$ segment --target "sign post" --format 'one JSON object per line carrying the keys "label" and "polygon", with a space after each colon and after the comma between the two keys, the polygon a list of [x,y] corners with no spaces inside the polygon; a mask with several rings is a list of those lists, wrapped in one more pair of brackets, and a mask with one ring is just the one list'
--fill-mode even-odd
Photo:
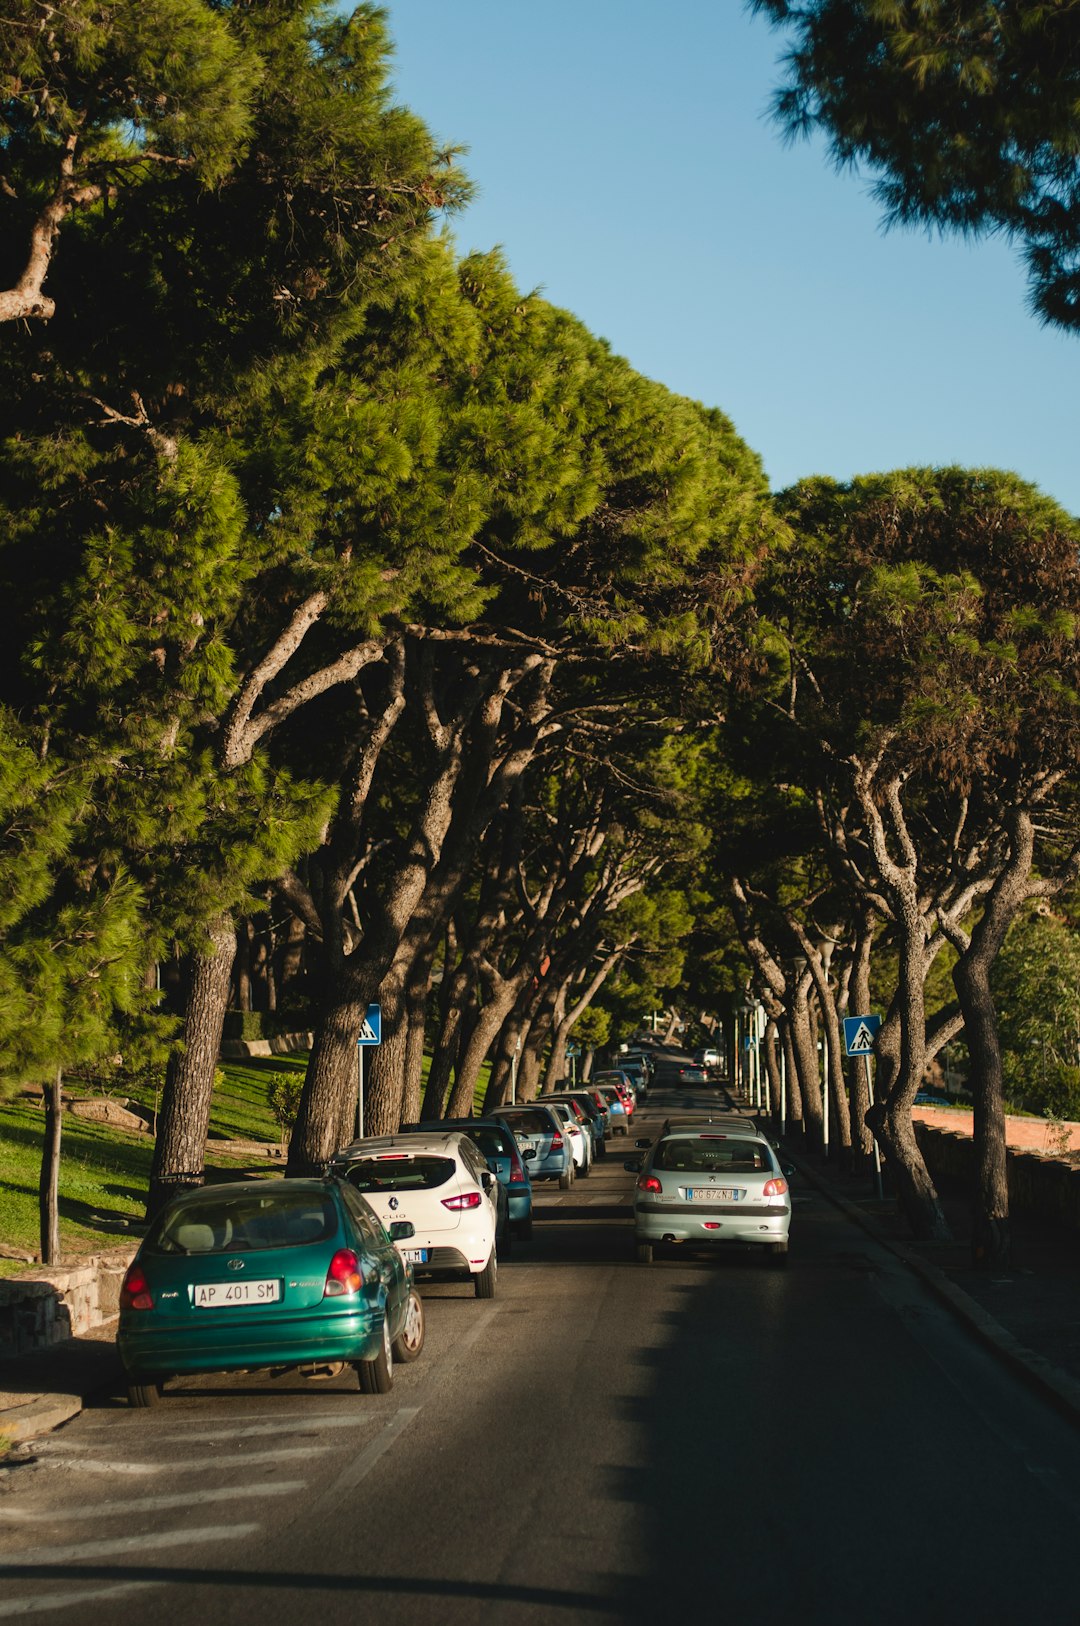
{"label": "sign post", "polygon": [[[871,1015],[844,1017],[845,1048],[847,1056],[855,1058],[861,1057],[864,1063],[868,1100],[871,1107],[874,1103],[873,1085],[870,1060],[882,1021],[880,1015]],[[881,1175],[880,1151],[876,1135],[873,1139],[873,1150],[875,1189],[876,1196],[880,1199],[883,1195]]]}
{"label": "sign post", "polygon": [[377,1003],[368,1005],[357,1041],[358,1075],[357,1109],[356,1116],[356,1139],[364,1139],[364,1051],[367,1046],[378,1046],[381,1042],[381,1005]]}

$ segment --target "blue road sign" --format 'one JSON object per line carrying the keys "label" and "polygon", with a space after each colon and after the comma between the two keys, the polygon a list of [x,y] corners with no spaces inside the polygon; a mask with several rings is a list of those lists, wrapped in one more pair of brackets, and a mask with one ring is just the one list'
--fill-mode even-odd
{"label": "blue road sign", "polygon": [[381,1004],[374,1003],[369,1005],[361,1025],[360,1033],[357,1041],[357,1045],[379,1045],[381,1041]]}
{"label": "blue road sign", "polygon": [[843,1018],[843,1022],[846,1056],[852,1057],[872,1054],[876,1035],[882,1023],[881,1015],[864,1015]]}

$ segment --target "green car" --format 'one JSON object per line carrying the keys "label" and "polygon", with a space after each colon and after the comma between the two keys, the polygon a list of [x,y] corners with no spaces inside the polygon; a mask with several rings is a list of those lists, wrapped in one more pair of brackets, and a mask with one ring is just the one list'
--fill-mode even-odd
{"label": "green car", "polygon": [[126,1274],[121,1293],[118,1348],[128,1379],[130,1404],[139,1407],[155,1405],[169,1376],[345,1362],[356,1366],[363,1393],[386,1392],[391,1387],[393,1361],[414,1361],[424,1341],[424,1309],[408,1266],[395,1244],[413,1234],[413,1225],[402,1220],[386,1231],[362,1195],[336,1180],[272,1180],[203,1187],[180,1195],[157,1217]]}

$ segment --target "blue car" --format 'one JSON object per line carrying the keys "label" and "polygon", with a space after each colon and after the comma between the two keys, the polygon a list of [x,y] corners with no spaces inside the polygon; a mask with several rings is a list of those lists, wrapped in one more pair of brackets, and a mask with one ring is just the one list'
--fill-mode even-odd
{"label": "blue car", "polygon": [[569,1136],[563,1134],[563,1126],[551,1109],[535,1102],[526,1105],[502,1107],[494,1110],[490,1115],[508,1124],[522,1149],[522,1154],[529,1162],[530,1177],[534,1180],[543,1179],[557,1180],[561,1190],[569,1189],[574,1180],[574,1161]]}
{"label": "blue car", "polygon": [[[467,1133],[477,1146],[490,1169],[506,1192],[508,1221],[514,1228],[514,1234],[523,1240],[528,1240],[532,1233],[532,1192],[530,1174],[511,1128],[496,1118],[453,1118],[425,1124],[403,1124],[399,1133],[430,1133],[435,1130],[458,1130]],[[500,1239],[503,1251],[507,1251],[508,1235]]]}

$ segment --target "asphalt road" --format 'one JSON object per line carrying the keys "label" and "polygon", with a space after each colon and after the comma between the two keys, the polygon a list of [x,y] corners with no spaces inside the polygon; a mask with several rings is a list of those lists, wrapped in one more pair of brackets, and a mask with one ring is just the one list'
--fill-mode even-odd
{"label": "asphalt road", "polygon": [[[118,1393],[40,1444],[35,1462],[0,1474],[0,1621],[40,1613],[98,1626],[378,1622],[378,1626],[499,1622],[800,1622],[802,1626],[1024,1625],[1039,1617],[1080,1622],[1074,1555],[1080,1500],[1078,1434],[974,1344],[903,1268],[814,1192],[796,1185],[790,1268],[781,1271],[748,1254],[717,1259],[681,1254],[647,1267],[635,1264],[626,1205],[633,1182],[616,1153],[569,1193],[542,1186],[535,1240],[501,1269],[497,1299],[485,1304],[462,1285],[427,1288],[428,1347],[385,1397],[361,1397],[352,1376],[329,1382],[241,1377],[173,1384],[156,1412],[131,1412]],[[681,1091],[651,1098],[650,1117],[687,1100]]]}

